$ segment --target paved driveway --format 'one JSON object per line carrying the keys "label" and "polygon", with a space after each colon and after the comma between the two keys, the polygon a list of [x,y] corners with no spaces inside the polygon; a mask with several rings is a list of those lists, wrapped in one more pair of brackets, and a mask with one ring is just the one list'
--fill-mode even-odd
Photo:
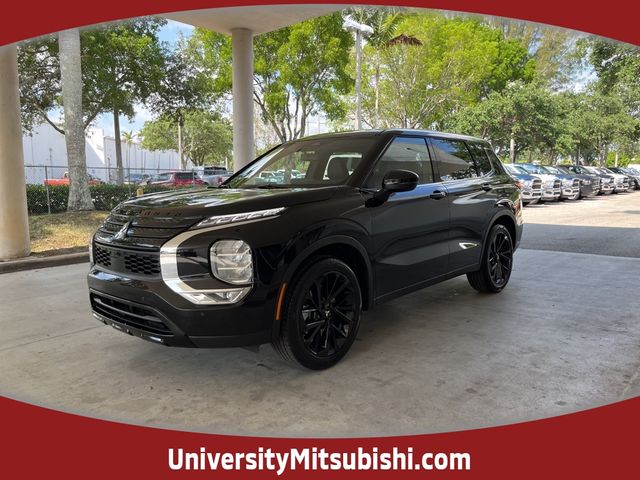
{"label": "paved driveway", "polygon": [[[640,394],[640,297],[638,293],[640,258],[553,251],[546,235],[535,241],[537,225],[555,225],[535,223],[526,227],[524,247],[518,253],[510,286],[498,296],[477,295],[461,277],[386,304],[366,315],[357,343],[342,363],[325,372],[309,372],[285,363],[267,345],[257,353],[241,349],[215,350],[172,349],[155,345],[122,334],[93,320],[89,312],[84,279],[86,264],[0,275],[0,394],[80,414],[140,424],[225,433],[268,435],[332,436],[423,433],[501,424],[565,413]],[[601,235],[621,245],[640,228],[631,220],[620,229],[586,226],[587,244],[601,240]],[[536,222],[562,222],[562,212],[583,208],[578,204],[561,204],[526,210],[527,217],[540,215]],[[640,193],[585,202],[591,209],[614,209],[614,202],[624,203],[628,211],[640,211]],[[566,251],[564,240],[553,248]],[[559,217],[543,216],[542,211],[552,212]]]}

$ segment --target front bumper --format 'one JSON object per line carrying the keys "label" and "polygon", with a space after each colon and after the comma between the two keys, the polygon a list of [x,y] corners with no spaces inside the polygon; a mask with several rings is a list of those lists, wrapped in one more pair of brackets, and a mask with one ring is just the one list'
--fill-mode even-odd
{"label": "front bumper", "polygon": [[546,201],[552,201],[557,200],[561,197],[562,193],[562,189],[561,188],[557,188],[543,187],[541,195],[541,200]]}
{"label": "front bumper", "polygon": [[161,281],[144,281],[106,272],[92,266],[88,276],[88,281],[93,316],[98,320],[124,333],[167,346],[194,347],[233,347],[257,345],[270,342],[275,312],[275,299],[263,299],[252,301],[253,292],[237,304],[220,306],[205,306],[192,304],[174,293]]}
{"label": "front bumper", "polygon": [[528,202],[538,200],[542,197],[542,193],[541,189],[537,188],[531,188],[525,187],[521,192],[521,197],[523,201]]}
{"label": "front bumper", "polygon": [[579,195],[580,191],[580,187],[578,186],[562,186],[561,198],[567,199],[569,198],[573,198]]}

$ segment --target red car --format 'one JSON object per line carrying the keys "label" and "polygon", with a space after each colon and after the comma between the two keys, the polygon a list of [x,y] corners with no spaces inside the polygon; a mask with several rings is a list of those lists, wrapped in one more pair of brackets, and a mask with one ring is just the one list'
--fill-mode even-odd
{"label": "red car", "polygon": [[177,187],[197,185],[202,186],[207,184],[194,172],[167,172],[165,173],[157,174],[150,178],[146,183],[146,185],[164,185]]}
{"label": "red car", "polygon": [[[58,179],[48,179],[44,180],[43,184],[51,186],[62,185],[69,185],[70,181],[69,179],[68,172],[65,172],[62,178]],[[103,184],[102,180],[99,179],[87,173],[88,181],[89,185],[94,185]]]}

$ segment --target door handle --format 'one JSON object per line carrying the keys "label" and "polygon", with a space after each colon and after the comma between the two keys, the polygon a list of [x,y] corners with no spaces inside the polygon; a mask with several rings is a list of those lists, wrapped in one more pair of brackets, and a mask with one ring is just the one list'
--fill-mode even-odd
{"label": "door handle", "polygon": [[447,196],[447,194],[445,191],[441,191],[437,190],[433,192],[428,196],[432,199],[436,199],[435,200],[441,199]]}
{"label": "door handle", "polygon": [[485,183],[481,185],[481,188],[485,191],[491,191],[493,189],[492,185],[488,183]]}

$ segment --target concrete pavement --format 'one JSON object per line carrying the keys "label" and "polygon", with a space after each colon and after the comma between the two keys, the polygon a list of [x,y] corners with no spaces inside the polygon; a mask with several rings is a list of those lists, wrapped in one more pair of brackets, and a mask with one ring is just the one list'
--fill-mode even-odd
{"label": "concrete pavement", "polygon": [[640,299],[637,294],[640,259],[521,249],[509,288],[497,296],[479,295],[461,277],[383,305],[366,316],[354,348],[340,364],[325,372],[311,372],[283,362],[268,345],[256,353],[241,349],[215,350],[173,349],[147,343],[100,324],[91,317],[84,280],[87,264],[59,267],[0,275],[0,393],[20,400],[80,414],[138,424],[232,434],[322,436],[381,435],[423,433],[502,424],[560,414],[599,405],[640,394]]}

